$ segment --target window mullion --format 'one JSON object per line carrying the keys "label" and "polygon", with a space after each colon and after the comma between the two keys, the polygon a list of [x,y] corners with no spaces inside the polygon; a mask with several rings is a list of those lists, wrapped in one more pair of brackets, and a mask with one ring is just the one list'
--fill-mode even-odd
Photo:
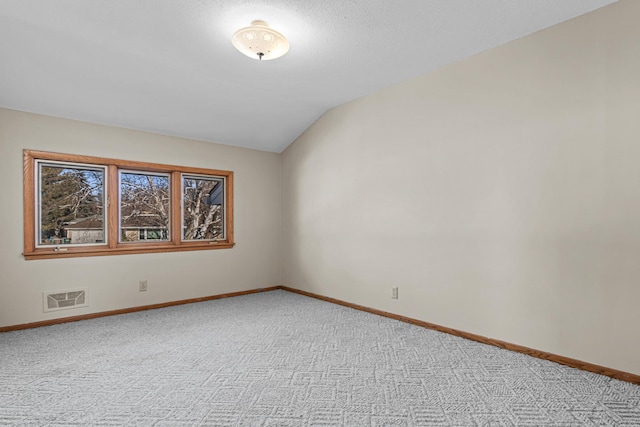
{"label": "window mullion", "polygon": [[118,246],[118,229],[119,219],[118,206],[119,202],[118,189],[118,168],[114,165],[108,165],[108,172],[107,188],[108,198],[108,218],[107,222],[108,226],[107,232],[108,234],[108,246],[111,250]]}
{"label": "window mullion", "polygon": [[182,241],[182,196],[182,173],[179,171],[175,171],[171,173],[171,189],[170,198],[171,220],[171,240],[173,244],[180,245]]}

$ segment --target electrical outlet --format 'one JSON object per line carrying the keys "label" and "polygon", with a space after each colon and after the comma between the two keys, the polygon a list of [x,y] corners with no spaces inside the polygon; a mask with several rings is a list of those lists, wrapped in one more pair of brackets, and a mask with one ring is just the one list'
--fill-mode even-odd
{"label": "electrical outlet", "polygon": [[139,283],[139,290],[140,292],[144,292],[147,291],[148,287],[148,283],[147,280],[140,280]]}
{"label": "electrical outlet", "polygon": [[398,299],[398,287],[392,287],[392,299]]}

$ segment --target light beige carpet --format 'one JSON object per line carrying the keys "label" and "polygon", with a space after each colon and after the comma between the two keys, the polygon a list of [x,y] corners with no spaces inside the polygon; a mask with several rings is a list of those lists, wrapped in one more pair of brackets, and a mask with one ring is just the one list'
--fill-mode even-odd
{"label": "light beige carpet", "polygon": [[0,425],[57,426],[330,426],[640,426],[640,387],[608,378],[280,290],[195,304],[0,334]]}

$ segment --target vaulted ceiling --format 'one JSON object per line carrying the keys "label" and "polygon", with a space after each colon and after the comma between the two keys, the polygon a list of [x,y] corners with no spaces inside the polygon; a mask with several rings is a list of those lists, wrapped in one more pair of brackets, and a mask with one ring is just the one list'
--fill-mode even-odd
{"label": "vaulted ceiling", "polygon": [[[209,0],[2,0],[0,7],[0,107],[263,150],[281,152],[328,109],[548,27],[609,4],[616,0]],[[280,59],[260,62],[246,57],[231,47],[232,32],[258,18],[289,37],[291,51]]]}

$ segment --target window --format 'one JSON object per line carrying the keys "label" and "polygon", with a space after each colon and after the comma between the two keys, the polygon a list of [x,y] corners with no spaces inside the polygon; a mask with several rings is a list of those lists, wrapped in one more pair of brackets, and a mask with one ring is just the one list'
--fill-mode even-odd
{"label": "window", "polygon": [[154,174],[146,172],[130,171],[119,171],[119,212],[120,242],[134,242],[142,240],[169,240],[170,220],[170,179],[168,174]]}
{"label": "window", "polygon": [[233,172],[102,158],[24,150],[24,257],[28,259],[216,249],[233,247]]}
{"label": "window", "polygon": [[104,207],[105,181],[105,168],[81,164],[67,164],[37,160],[37,180],[39,188],[37,206],[37,247],[56,246],[62,244],[68,245],[105,244],[105,211]]}
{"label": "window", "polygon": [[223,203],[223,195],[224,181],[220,178],[216,178],[204,176],[198,176],[182,175],[183,189],[182,198],[183,202],[182,235],[182,239],[187,241],[198,240],[214,240],[224,238]]}

